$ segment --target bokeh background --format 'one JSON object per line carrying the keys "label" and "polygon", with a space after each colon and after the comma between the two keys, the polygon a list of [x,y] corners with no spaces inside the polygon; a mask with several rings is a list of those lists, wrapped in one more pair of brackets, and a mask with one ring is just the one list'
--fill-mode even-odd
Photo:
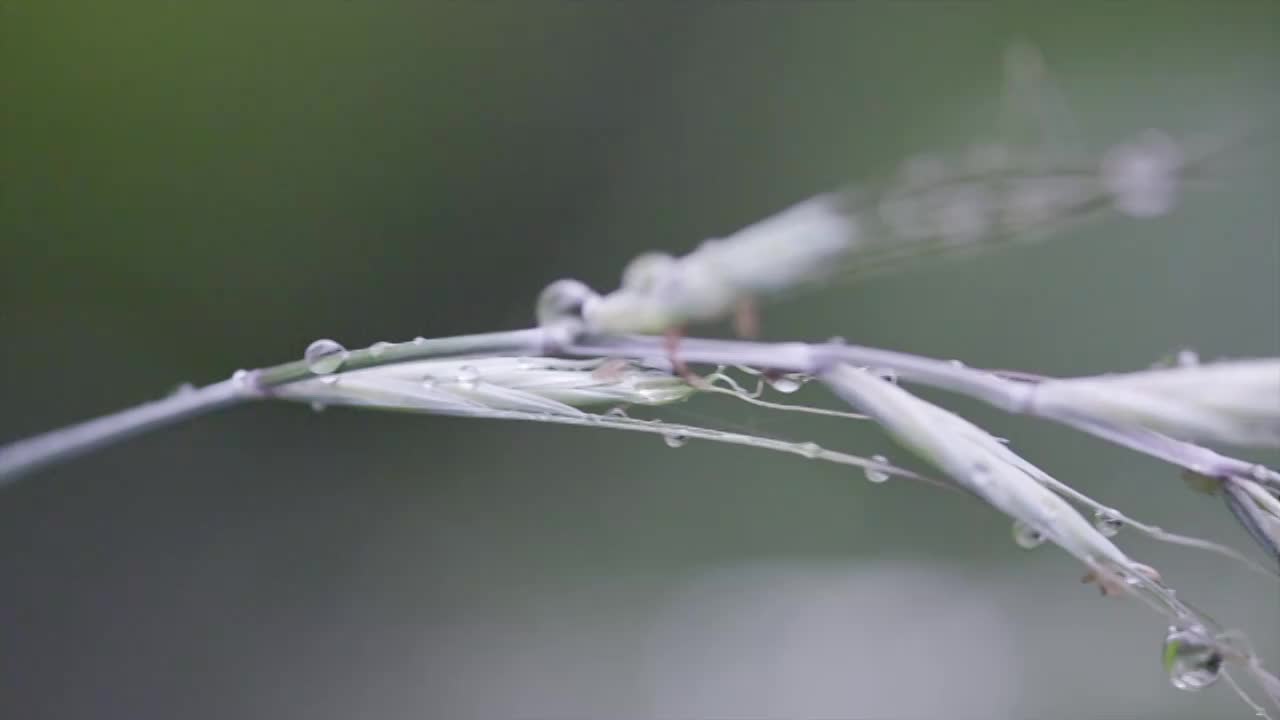
{"label": "bokeh background", "polygon": [[[684,250],[838,183],[890,173],[905,157],[991,135],[1001,89],[1000,54],[1016,38],[1040,47],[1087,140],[1103,146],[1149,127],[1207,133],[1280,108],[1280,4],[1270,1],[1069,3],[899,2],[336,2],[1,0],[0,13],[0,439],[14,439],[248,368],[294,359],[317,336],[348,344],[524,327],[539,288],[565,275],[608,289],[626,260],[645,249]],[[1065,553],[1017,549],[1002,518],[981,505],[903,481],[873,486],[848,469],[747,449],[696,443],[673,451],[656,438],[592,430],[261,404],[224,412],[50,469],[0,493],[0,718],[1163,718],[1249,717],[1225,686],[1194,695],[1170,689],[1158,662],[1163,622],[1135,604],[1100,600]],[[937,262],[768,307],[767,337],[851,341],[1051,374],[1136,369],[1185,346],[1211,357],[1280,353],[1280,154],[1264,141],[1240,152],[1211,189],[1191,194],[1172,217],[1146,222],[1111,220],[982,259]],[[1152,522],[1253,549],[1219,503],[1186,490],[1174,469],[1069,432],[945,398],[1061,478]],[[1123,536],[1124,546],[1163,571],[1185,598],[1252,632],[1262,655],[1280,664],[1280,592],[1275,584],[1215,557]],[[759,413],[730,402],[696,400],[668,417],[903,458],[875,428]],[[817,387],[798,397],[830,405]]]}

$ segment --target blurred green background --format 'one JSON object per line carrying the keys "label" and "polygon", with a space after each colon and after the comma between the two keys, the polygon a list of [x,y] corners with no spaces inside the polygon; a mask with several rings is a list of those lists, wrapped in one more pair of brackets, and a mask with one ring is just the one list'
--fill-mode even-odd
{"label": "blurred green background", "polygon": [[[1280,109],[1280,4],[1273,2],[689,2],[117,2],[0,0],[0,439],[13,439],[164,394],[176,385],[294,358],[317,336],[348,344],[524,327],[540,287],[566,275],[609,289],[626,260],[645,249],[684,250],[843,181],[884,175],[909,155],[991,135],[1004,47],[1019,37],[1038,45],[1091,143],[1118,142],[1147,127],[1206,133]],[[1250,717],[1225,686],[1194,695],[1171,690],[1158,663],[1163,622],[1135,604],[1100,600],[1063,552],[1018,550],[1002,517],[977,504],[902,481],[874,487],[846,469],[758,451],[587,430],[262,404],[224,412],[47,470],[0,494],[0,717],[17,718],[1159,718]],[[980,260],[924,262],[909,271],[771,306],[763,319],[768,338],[849,340],[1045,374],[1136,369],[1185,346],[1207,357],[1280,354],[1280,155],[1272,142],[1239,152],[1212,190],[1191,194],[1172,217],[1146,222],[1111,220]],[[1254,549],[1218,502],[1186,491],[1174,469],[1041,423],[1017,421],[946,398],[1059,477],[1151,522]],[[1248,629],[1273,668],[1280,666],[1280,592],[1275,584],[1215,557],[1123,536],[1123,544],[1226,624]],[[903,458],[874,428],[753,412],[736,403],[697,400],[669,417]],[[831,403],[814,387],[802,399]]]}

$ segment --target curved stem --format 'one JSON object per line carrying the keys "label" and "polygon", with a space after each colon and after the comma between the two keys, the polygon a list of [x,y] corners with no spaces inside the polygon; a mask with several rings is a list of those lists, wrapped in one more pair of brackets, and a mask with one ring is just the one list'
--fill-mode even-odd
{"label": "curved stem", "polygon": [[[679,352],[682,361],[719,364],[743,364],[814,375],[833,364],[842,363],[871,368],[893,370],[901,380],[965,395],[1012,414],[1032,416],[1062,424],[1110,442],[1201,474],[1217,477],[1244,476],[1280,490],[1280,474],[1256,464],[1223,455],[1210,449],[1141,427],[1121,427],[1036,405],[1036,383],[1008,380],[994,373],[970,368],[955,362],[869,347],[843,344],[764,343],[687,338],[680,341]],[[647,336],[586,336],[559,350],[570,355],[664,358],[666,351],[660,339]]]}
{"label": "curved stem", "polygon": [[[882,349],[841,343],[808,344],[796,342],[776,343],[683,338],[678,351],[684,361],[722,365],[742,365],[815,375],[836,362],[893,371],[904,381],[966,395],[1010,413],[1042,417],[1199,473],[1217,477],[1246,476],[1280,489],[1280,474],[1147,429],[1114,427],[1083,418],[1061,415],[1037,407],[1034,401],[1036,384],[1009,380],[989,372],[970,368],[955,362]],[[239,381],[227,381],[0,447],[0,485],[38,468],[154,428],[159,427],[251,397],[270,397],[273,388],[314,377],[303,360],[298,360],[245,374]],[[344,371],[433,358],[490,355],[558,355],[578,357],[612,357],[661,362],[668,359],[668,351],[661,337],[628,335],[584,335],[573,337],[562,328],[546,327],[375,345],[345,353],[342,364]]]}
{"label": "curved stem", "polygon": [[147,431],[173,424],[181,420],[199,415],[259,396],[245,375],[239,374],[234,378],[200,388],[180,390],[165,398],[9,444],[0,448],[0,486],[11,483],[26,474],[53,463],[70,459],[79,455]]}
{"label": "curved stem", "polygon": [[[11,443],[0,447],[0,488],[48,465],[67,460],[136,435],[253,398],[269,397],[274,387],[314,377],[303,360],[299,360],[260,370],[238,372],[230,379],[199,388],[176,392],[168,397]],[[381,347],[376,346],[346,353],[342,368],[349,370],[435,357],[484,354],[543,354],[549,333],[539,328],[433,339],[418,338],[412,341]]]}
{"label": "curved stem", "polygon": [[[430,339],[420,337],[408,342],[376,345],[363,349],[345,352],[341,367],[344,371],[368,368],[415,360],[472,355],[545,355],[551,334],[542,328],[527,329]],[[254,379],[256,385],[264,390],[296,381],[315,377],[303,359],[259,370]]]}
{"label": "curved stem", "polygon": [[[1033,390],[1033,385],[1008,381],[985,371],[976,370],[954,362],[894,351],[842,343],[808,344],[795,342],[774,343],[686,338],[679,343],[679,357],[689,363],[736,364],[816,375],[829,366],[840,363],[894,371],[902,380],[930,386],[973,397],[1008,412],[1025,413]],[[661,358],[668,354],[659,337],[628,336],[585,336],[559,350],[572,355],[600,356],[619,355],[628,357]]]}

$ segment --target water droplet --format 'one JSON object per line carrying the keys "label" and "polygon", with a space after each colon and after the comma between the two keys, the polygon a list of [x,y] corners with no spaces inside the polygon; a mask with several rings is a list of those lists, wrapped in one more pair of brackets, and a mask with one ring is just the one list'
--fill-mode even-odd
{"label": "water droplet", "polygon": [[833,336],[827,340],[827,344],[842,346],[848,344],[845,338],[841,336]]}
{"label": "water droplet", "polygon": [[421,336],[417,336],[412,341],[414,345],[420,346],[426,343],[426,338]]}
{"label": "water droplet", "polygon": [[663,435],[664,442],[668,447],[677,448],[684,446],[687,441],[687,436],[681,433],[675,432],[670,432]]}
{"label": "water droplet", "polygon": [[[884,470],[872,467],[868,467],[864,469],[865,478],[869,481],[877,484],[886,482],[889,478],[890,474]],[[874,455],[869,459],[876,463],[883,464],[888,464],[887,458],[882,455]]]}
{"label": "water droplet", "polygon": [[456,382],[461,388],[469,390],[475,388],[479,379],[479,374],[473,366],[465,365],[459,368],[456,378]]}
{"label": "water droplet", "polygon": [[811,442],[804,442],[798,446],[803,456],[812,459],[819,457],[823,449],[817,443]]}
{"label": "water droplet", "polygon": [[431,375],[425,375],[421,381],[421,387],[425,390],[433,390],[437,384],[437,378]]}
{"label": "water droplet", "polygon": [[1019,519],[1013,523],[1012,530],[1013,537],[1016,543],[1021,547],[1025,549],[1032,549],[1037,547],[1043,543],[1045,538],[1039,531]]}
{"label": "water droplet", "polygon": [[1199,366],[1200,362],[1200,358],[1194,350],[1188,349],[1184,349],[1177,352],[1174,359],[1176,366],[1182,368],[1191,368]]}
{"label": "water droplet", "polygon": [[980,491],[984,491],[992,485],[993,481],[993,474],[991,468],[986,464],[982,462],[974,463],[969,479],[969,482]]}
{"label": "water droplet", "polygon": [[1179,690],[1196,691],[1211,686],[1220,676],[1223,663],[1223,656],[1203,629],[1198,626],[1183,628],[1171,626],[1164,641],[1162,654],[1164,669],[1168,673],[1171,684]]}
{"label": "water droplet", "polygon": [[370,356],[376,358],[382,355],[393,346],[390,342],[379,341],[370,346],[369,351]]}
{"label": "water droplet", "polygon": [[617,406],[609,409],[605,414],[607,417],[616,418],[627,418],[628,416],[624,408]]}
{"label": "water droplet", "polygon": [[252,383],[251,376],[248,370],[242,369],[238,369],[231,375],[231,381],[239,391],[247,391],[251,389]]}
{"label": "water droplet", "polygon": [[953,367],[960,368],[965,368],[965,363],[958,359],[952,359],[947,362]]}
{"label": "water droplet", "polygon": [[313,412],[318,413],[322,412],[326,409],[326,405],[319,401],[314,401],[310,403],[310,407]]}
{"label": "water droplet", "polygon": [[597,294],[581,282],[565,279],[553,282],[540,293],[536,303],[536,316],[539,326],[544,327],[569,321],[581,320],[583,309],[586,304],[599,298]]}
{"label": "water droplet", "polygon": [[1096,510],[1093,516],[1093,525],[1098,532],[1107,537],[1114,537],[1124,526],[1124,521],[1111,511],[1105,510]]}
{"label": "water droplet", "polygon": [[1159,572],[1150,566],[1135,562],[1131,562],[1126,566],[1117,567],[1116,571],[1124,580],[1127,585],[1135,588],[1159,586],[1172,597],[1176,592],[1171,588],[1164,587]]}
{"label": "water droplet", "polygon": [[785,394],[790,394],[799,390],[804,382],[794,376],[784,375],[768,380],[771,387],[778,392]]}
{"label": "water droplet", "polygon": [[337,371],[345,360],[346,354],[345,348],[335,341],[328,339],[319,339],[309,345],[304,354],[304,358],[309,370],[316,375],[326,375]]}
{"label": "water droplet", "polygon": [[184,382],[173,388],[169,394],[171,396],[180,396],[189,394],[195,392],[196,388],[192,383]]}
{"label": "water droplet", "polygon": [[322,383],[328,385],[333,385],[337,383],[340,375],[334,374],[330,374],[319,377],[319,381]]}

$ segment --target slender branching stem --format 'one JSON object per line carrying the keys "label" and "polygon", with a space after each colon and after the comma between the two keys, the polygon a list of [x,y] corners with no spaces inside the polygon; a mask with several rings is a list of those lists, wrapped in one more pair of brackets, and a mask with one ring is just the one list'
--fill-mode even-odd
{"label": "slender branching stem", "polygon": [[[490,355],[545,355],[553,333],[541,328],[507,331],[429,339],[421,338],[402,343],[384,344],[347,352],[341,366],[343,371],[362,369],[409,361],[447,357]],[[256,371],[253,384],[265,390],[299,380],[309,379],[315,376],[303,359]]]}
{"label": "slender branching stem", "polygon": [[53,463],[63,461],[133,436],[255,397],[259,394],[246,381],[246,375],[239,376],[200,388],[184,388],[167,397],[0,447],[0,487],[26,474]]}
{"label": "slender branching stem", "polygon": [[[839,362],[892,371],[902,380],[965,395],[1010,413],[1033,415],[1073,427],[1108,441],[1211,477],[1246,476],[1280,489],[1280,473],[1142,428],[1118,427],[1037,407],[1035,400],[1036,384],[1011,380],[952,361],[839,342],[811,344],[796,342],[775,343],[687,338],[680,342],[678,353],[684,362],[747,366],[814,375]],[[303,359],[241,374],[236,378],[0,447],[0,485],[47,465],[129,437],[250,398],[270,396],[275,387],[315,377]],[[447,357],[499,355],[562,355],[576,357],[616,357],[660,363],[669,360],[668,345],[658,336],[576,334],[563,327],[548,327],[381,344],[347,352],[342,363],[343,372],[404,362]]]}

